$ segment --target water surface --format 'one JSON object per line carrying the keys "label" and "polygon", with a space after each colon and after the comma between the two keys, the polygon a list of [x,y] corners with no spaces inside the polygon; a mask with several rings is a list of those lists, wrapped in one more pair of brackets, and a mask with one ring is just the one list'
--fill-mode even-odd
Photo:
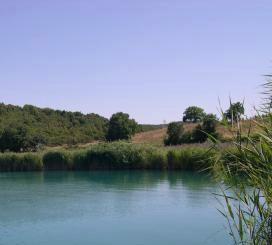
{"label": "water surface", "polygon": [[27,173],[0,173],[0,245],[7,245],[23,244],[30,245],[71,245],[89,244],[98,245],[153,245],[210,244],[219,245],[229,244],[224,220],[217,210],[218,204],[212,193],[217,191],[217,186],[208,177],[201,174],[185,172],[163,172],[113,171],[111,172],[49,172]]}

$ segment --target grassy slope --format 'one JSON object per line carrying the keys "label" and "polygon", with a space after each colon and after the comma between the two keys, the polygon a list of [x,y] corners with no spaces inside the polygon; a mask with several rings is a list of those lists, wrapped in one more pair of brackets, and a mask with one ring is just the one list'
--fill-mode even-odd
{"label": "grassy slope", "polygon": [[[165,126],[164,128],[158,129],[153,130],[136,134],[133,138],[132,141],[134,143],[143,143],[156,145],[161,146],[163,145],[164,138],[166,137],[167,128]],[[226,141],[230,140],[233,136],[235,134],[237,125],[234,126],[233,130],[222,125],[219,125],[217,129],[217,130],[224,140]],[[252,121],[248,120],[242,122],[241,125],[244,134],[246,134],[251,126],[251,122]],[[197,124],[189,123],[184,125],[185,131],[191,131],[195,128]],[[257,132],[256,127],[251,128],[252,133],[256,133]]]}

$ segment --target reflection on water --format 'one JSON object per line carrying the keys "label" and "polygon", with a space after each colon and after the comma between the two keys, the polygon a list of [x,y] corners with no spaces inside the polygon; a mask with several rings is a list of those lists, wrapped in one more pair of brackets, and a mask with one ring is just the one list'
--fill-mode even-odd
{"label": "reflection on water", "polygon": [[217,190],[216,184],[206,175],[188,172],[132,171],[120,171],[100,172],[48,172],[26,173],[0,173],[0,244],[119,244],[157,244],[220,244],[228,244],[223,225],[223,220],[216,210],[216,202],[212,194]]}

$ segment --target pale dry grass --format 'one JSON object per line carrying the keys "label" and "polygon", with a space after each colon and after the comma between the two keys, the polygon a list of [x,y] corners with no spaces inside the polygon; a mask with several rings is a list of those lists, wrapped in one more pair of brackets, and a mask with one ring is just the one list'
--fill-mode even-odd
{"label": "pale dry grass", "polygon": [[[151,144],[160,146],[164,145],[164,138],[166,137],[167,129],[168,128],[161,128],[163,129],[158,129],[150,131],[139,133],[135,135],[132,139],[133,144],[134,143],[142,144]],[[227,127],[223,125],[218,125],[217,130],[218,132],[225,141],[228,141],[232,139],[237,131],[237,125],[234,125],[233,129],[231,126]],[[258,127],[250,120],[245,120],[240,123],[240,125],[242,129],[243,134],[247,134],[249,129],[251,128],[251,133],[254,133],[253,134],[258,132]],[[197,125],[198,124],[192,123],[185,123],[184,126],[185,132],[192,131]]]}
{"label": "pale dry grass", "polygon": [[[161,128],[163,129],[158,129],[150,131],[138,133],[132,138],[132,142],[142,144],[142,143],[147,144],[160,145],[158,146],[164,145],[164,138],[166,137],[167,129],[168,128]],[[185,123],[184,126],[185,131],[191,131],[195,128],[196,124],[190,123]]]}

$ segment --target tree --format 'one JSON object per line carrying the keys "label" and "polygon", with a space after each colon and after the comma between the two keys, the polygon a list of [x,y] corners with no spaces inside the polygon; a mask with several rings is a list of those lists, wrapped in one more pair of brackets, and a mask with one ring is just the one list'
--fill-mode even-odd
{"label": "tree", "polygon": [[31,134],[31,133],[28,128],[27,128],[23,126],[11,126],[4,128],[4,129],[0,135],[0,151],[4,152],[5,151],[12,151],[16,152],[25,151],[33,151],[37,150],[38,146],[41,144],[45,143],[44,139],[40,136]]}
{"label": "tree", "polygon": [[183,123],[176,122],[172,122],[168,124],[167,133],[168,137],[164,140],[165,145],[176,145],[181,144],[181,142],[184,131]]}
{"label": "tree", "polygon": [[108,141],[123,140],[129,140],[136,132],[137,128],[137,124],[135,120],[129,118],[129,114],[128,114],[120,112],[114,114],[110,117],[108,132],[106,137]]}
{"label": "tree", "polygon": [[234,121],[236,122],[240,120],[242,115],[243,115],[245,111],[244,109],[244,105],[240,102],[235,102],[237,103],[231,103],[229,108],[225,113],[225,117],[230,121]]}
{"label": "tree", "polygon": [[194,122],[194,123],[202,121],[203,118],[205,114],[203,109],[195,106],[190,106],[192,107],[189,107],[185,110],[183,118],[183,122]]}
{"label": "tree", "polygon": [[203,119],[203,123],[202,125],[203,131],[204,131],[209,134],[214,134],[216,132],[216,128],[218,121],[216,115],[212,114],[209,114],[205,115]]}
{"label": "tree", "polygon": [[193,134],[192,137],[194,142],[198,142],[200,143],[204,142],[208,139],[209,135],[214,137],[217,138],[218,138],[218,134],[216,131],[217,122],[218,122],[216,115],[212,114],[208,114],[204,116],[202,125],[199,124],[194,130],[192,134]]}

